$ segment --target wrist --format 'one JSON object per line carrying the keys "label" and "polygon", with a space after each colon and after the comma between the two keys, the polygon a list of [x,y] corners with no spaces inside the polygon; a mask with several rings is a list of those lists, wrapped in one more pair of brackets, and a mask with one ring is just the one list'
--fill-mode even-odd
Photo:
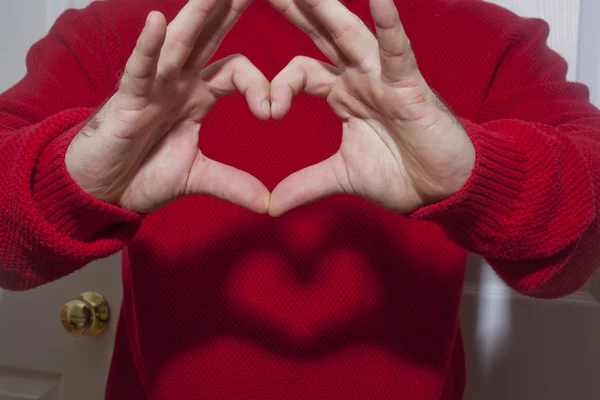
{"label": "wrist", "polygon": [[453,195],[462,190],[472,176],[476,163],[476,149],[471,139],[466,131],[456,119],[454,123],[460,131],[460,138],[461,148],[460,155],[456,161],[456,189],[450,194]]}
{"label": "wrist", "polygon": [[422,188],[423,206],[428,206],[447,199],[460,192],[471,178],[476,164],[476,149],[466,130],[454,116],[444,112],[441,116],[435,117],[435,123],[430,124],[428,134],[442,138],[451,138],[450,142],[439,146],[445,154],[438,153],[430,166],[435,166],[428,178],[422,181],[431,183]]}
{"label": "wrist", "polygon": [[119,163],[110,157],[114,155],[115,151],[110,151],[111,146],[106,134],[103,130],[106,125],[106,120],[103,116],[105,112],[106,104],[72,137],[64,155],[65,169],[73,181],[83,192],[99,201],[116,205],[122,192],[119,188],[124,186],[119,184],[120,180],[115,167]]}
{"label": "wrist", "polygon": [[66,152],[70,144],[84,126],[86,122],[82,122],[56,137],[46,145],[43,151],[38,157],[32,178],[32,191],[36,205],[48,223],[59,233],[81,241],[88,241],[98,237],[100,231],[106,233],[106,226],[123,226],[139,220],[139,215],[101,201],[82,190],[78,183],[73,180],[66,166]]}

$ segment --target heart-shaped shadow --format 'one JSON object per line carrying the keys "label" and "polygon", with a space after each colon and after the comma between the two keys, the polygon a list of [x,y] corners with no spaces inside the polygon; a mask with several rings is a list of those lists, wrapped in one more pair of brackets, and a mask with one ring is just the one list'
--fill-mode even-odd
{"label": "heart-shaped shadow", "polygon": [[[393,381],[397,369],[416,362],[437,377],[446,368],[453,340],[457,332],[457,315],[464,272],[464,252],[450,242],[439,228],[429,222],[416,222],[381,209],[359,198],[347,196],[335,196],[295,210],[278,219],[252,214],[210,198],[200,197],[182,199],[173,205],[149,216],[128,252],[136,262],[135,268],[124,272],[125,300],[133,310],[125,309],[128,328],[139,341],[133,344],[135,353],[153,360],[139,360],[146,382],[161,382],[183,367],[200,362],[203,379],[229,384],[223,375],[241,368],[231,379],[268,373],[272,360],[287,360],[290,373],[338,357],[336,363],[325,362],[321,376],[335,376],[332,365],[347,365],[349,354],[361,354],[365,359],[364,368],[372,368],[376,360],[388,371],[379,378]],[[363,354],[365,348],[377,350]],[[219,211],[201,214],[206,209]]]}
{"label": "heart-shaped shadow", "polygon": [[[321,260],[302,271],[294,271],[284,257],[270,252],[255,253],[241,259],[239,263],[226,286],[226,295],[237,309],[250,320],[261,321],[288,336],[290,341],[299,343],[312,341],[329,327],[367,318],[381,306],[381,290],[377,279],[360,253],[350,249],[333,250]],[[311,276],[303,282],[295,277],[300,273],[306,274],[312,269]]]}

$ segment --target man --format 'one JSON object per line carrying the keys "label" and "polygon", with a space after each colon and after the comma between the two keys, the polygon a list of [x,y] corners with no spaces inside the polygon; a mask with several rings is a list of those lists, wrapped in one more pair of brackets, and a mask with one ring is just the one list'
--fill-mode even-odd
{"label": "man", "polygon": [[106,397],[113,399],[461,399],[466,378],[458,317],[467,250],[483,255],[510,286],[527,295],[545,298],[563,296],[581,287],[592,274],[599,235],[600,183],[600,112],[589,103],[585,86],[565,81],[567,64],[546,45],[548,25],[539,20],[525,20],[499,7],[476,0],[348,0],[257,1],[177,0],[107,0],[61,16],[47,37],[31,48],[27,77],[0,97],[1,165],[0,283],[7,289],[24,290],[61,278],[95,259],[123,249],[124,298]]}

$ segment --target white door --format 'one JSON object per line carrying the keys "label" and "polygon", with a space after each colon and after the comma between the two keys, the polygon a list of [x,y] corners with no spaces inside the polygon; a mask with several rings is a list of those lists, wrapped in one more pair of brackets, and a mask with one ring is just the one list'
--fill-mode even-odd
{"label": "white door", "polygon": [[[0,292],[0,400],[14,400],[37,399],[50,400],[103,399],[105,383],[113,345],[115,323],[118,317],[121,298],[120,262],[117,255],[108,259],[96,262],[76,273],[55,283],[22,293]],[[25,73],[25,56],[30,46],[45,35],[57,16],[69,7],[84,7],[92,0],[0,0],[0,93],[17,82]],[[86,291],[96,291],[105,296],[111,307],[111,324],[104,335],[93,337],[72,337],[61,327],[60,314],[65,303]]]}
{"label": "white door", "polygon": [[[599,399],[600,394],[600,304],[594,298],[600,299],[600,274],[584,290],[568,298],[555,301],[540,301],[528,299],[512,293],[478,257],[471,257],[462,310],[462,324],[466,347],[468,371],[466,400],[528,400]],[[121,298],[120,259],[116,256],[92,264],[80,271],[55,283],[24,293],[0,292],[0,400],[42,399],[47,400],[72,399],[101,400],[103,396]],[[570,79],[585,82],[592,90],[592,100],[600,105],[600,26],[596,23],[600,16],[600,2],[596,0],[493,0],[523,15],[545,18],[552,26],[551,45],[570,62]],[[30,45],[43,36],[56,17],[67,7],[85,7],[91,0],[0,0],[0,93],[23,76],[25,55]],[[104,334],[96,337],[71,337],[62,329],[59,316],[64,303],[85,291],[95,291],[104,295],[110,304],[112,324]]]}
{"label": "white door", "polygon": [[[467,364],[467,400],[571,400],[600,399],[600,274],[596,275],[584,289],[572,296],[556,301],[534,300],[515,294],[501,281],[490,268],[477,257],[471,257],[467,275],[467,281],[461,312],[463,334],[465,340]],[[551,24],[550,45],[569,62],[569,80],[578,80],[590,86],[593,102],[600,106],[600,0],[492,0],[491,2],[504,6],[523,16],[543,18]]]}

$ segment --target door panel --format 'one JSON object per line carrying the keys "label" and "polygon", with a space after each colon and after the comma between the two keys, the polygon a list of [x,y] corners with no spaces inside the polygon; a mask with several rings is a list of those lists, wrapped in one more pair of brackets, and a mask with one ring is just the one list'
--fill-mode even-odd
{"label": "door panel", "polygon": [[22,370],[16,369],[0,368],[0,400],[60,400],[59,396],[61,375],[34,371],[30,369]]}
{"label": "door panel", "polygon": [[[467,363],[467,383],[466,400],[542,399],[546,400],[581,399],[594,399],[600,397],[600,381],[596,378],[600,367],[600,341],[597,336],[600,331],[600,273],[581,291],[564,299],[551,301],[530,299],[517,294],[505,285],[481,258],[474,255],[470,257],[461,315]],[[492,2],[510,9],[520,15],[545,19],[551,25],[550,46],[564,57],[569,63],[568,79],[585,83],[591,88],[591,100],[597,102],[600,73],[600,28],[597,22],[600,15],[600,3],[596,0],[493,0]]]}
{"label": "door panel", "polygon": [[[23,293],[5,292],[0,291],[0,400],[41,399],[45,400],[74,399],[101,400],[104,396],[104,389],[114,341],[114,335],[121,299],[120,258],[116,256],[92,263],[85,268],[60,281]],[[0,80],[0,93],[15,83],[25,74],[25,58],[27,51],[32,44],[43,37],[58,15],[69,7],[84,7],[92,1],[86,0],[30,0],[24,1],[0,0],[0,53],[2,57]],[[95,291],[105,295],[111,307],[111,324],[105,333],[96,337],[72,337],[61,326],[60,313],[65,303],[86,291]]]}

